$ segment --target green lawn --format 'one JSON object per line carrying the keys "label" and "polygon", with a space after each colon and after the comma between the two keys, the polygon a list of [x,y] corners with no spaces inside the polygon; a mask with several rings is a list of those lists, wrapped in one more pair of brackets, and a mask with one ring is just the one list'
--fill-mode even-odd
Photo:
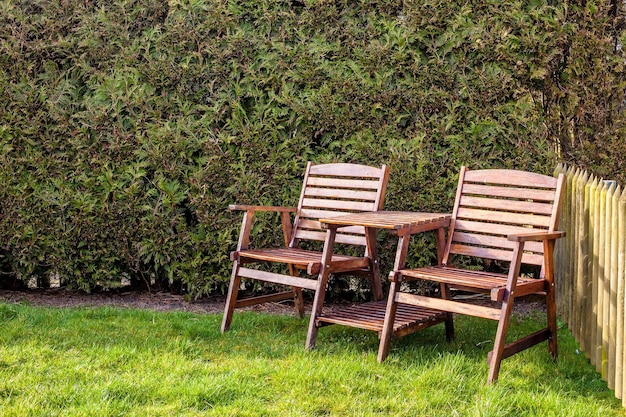
{"label": "green lawn", "polygon": [[[456,342],[446,343],[442,325],[394,342],[389,359],[381,365],[376,362],[377,341],[375,333],[335,326],[321,329],[316,350],[305,352],[304,343],[308,321],[293,317],[250,313],[236,313],[231,332],[222,335],[219,331],[221,316],[176,312],[158,312],[112,308],[46,308],[0,303],[0,416],[387,416],[626,416],[620,403],[581,353],[566,328],[560,330],[560,358],[557,364],[552,362],[545,346],[538,346],[504,361],[498,384],[486,387],[487,369],[485,358],[491,346],[495,323],[471,318],[457,318]],[[514,322],[512,332],[528,330],[527,325]],[[538,320],[530,319],[531,325],[538,327]]]}

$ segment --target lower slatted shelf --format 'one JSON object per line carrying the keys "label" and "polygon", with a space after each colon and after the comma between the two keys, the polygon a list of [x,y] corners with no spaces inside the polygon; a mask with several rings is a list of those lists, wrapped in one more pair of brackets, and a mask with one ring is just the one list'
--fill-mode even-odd
{"label": "lower slatted shelf", "polygon": [[[330,324],[336,324],[365,329],[378,332],[382,331],[384,321],[386,306],[386,300],[360,304],[340,309],[330,312],[325,312],[320,315],[317,320],[318,327]],[[399,337],[445,321],[446,313],[440,311],[399,303],[394,323],[394,328],[393,337]]]}

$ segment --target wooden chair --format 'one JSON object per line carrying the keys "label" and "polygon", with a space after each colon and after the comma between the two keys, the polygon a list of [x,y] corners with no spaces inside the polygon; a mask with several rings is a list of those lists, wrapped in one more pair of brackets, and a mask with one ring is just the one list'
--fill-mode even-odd
{"label": "wooden chair", "polygon": [[[377,263],[375,234],[366,235],[364,227],[344,227],[334,237],[320,226],[319,219],[359,212],[380,210],[383,205],[389,174],[385,164],[381,168],[362,165],[341,163],[316,165],[309,162],[306,169],[298,208],[232,205],[229,209],[245,211],[237,248],[231,255],[233,267],[222,324],[222,333],[230,328],[234,308],[294,298],[298,316],[303,317],[304,311],[301,289],[306,289],[315,291],[309,334],[307,338],[307,347],[313,347],[317,330],[314,325],[314,317],[321,312],[328,278],[330,274],[348,273],[368,276],[372,278],[374,298],[383,299],[379,268]],[[280,213],[285,247],[249,249],[250,232],[257,211],[271,211]],[[263,296],[237,299],[241,278],[251,279],[289,286],[291,290]],[[331,253],[335,242],[364,248],[364,256],[350,256]],[[244,267],[248,264],[286,264],[289,274],[281,274],[264,269]],[[324,241],[323,252],[300,248],[304,241]],[[295,219],[292,226],[290,213],[295,213]]]}
{"label": "wooden chair", "polygon": [[[379,361],[384,360],[388,354],[392,328],[398,304],[407,304],[445,312],[469,315],[499,321],[493,349],[488,356],[489,369],[488,383],[497,381],[501,360],[545,340],[554,359],[557,355],[557,335],[553,253],[556,239],[566,234],[557,230],[562,197],[566,180],[562,174],[557,178],[528,172],[495,169],[472,171],[462,166],[444,254],[440,265],[413,269],[397,269],[390,273],[391,284],[386,315],[379,350]],[[531,294],[545,296],[547,312],[547,327],[506,345],[506,337],[515,298]],[[429,297],[399,292],[401,282],[417,279],[440,283],[440,297]],[[504,271],[497,273],[453,266],[453,256],[463,256],[466,262],[476,258],[504,264]],[[485,306],[468,303],[454,298],[451,293],[452,288],[473,293],[487,293],[495,306]],[[522,264],[533,265],[540,271],[536,279],[519,273]],[[449,338],[455,337],[452,322],[448,321],[446,332]]]}

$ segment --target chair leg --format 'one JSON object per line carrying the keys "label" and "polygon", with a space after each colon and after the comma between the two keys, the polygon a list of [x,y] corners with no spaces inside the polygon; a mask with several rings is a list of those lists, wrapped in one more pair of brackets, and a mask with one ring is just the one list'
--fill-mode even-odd
{"label": "chair leg", "polygon": [[310,349],[315,348],[318,331],[318,327],[316,324],[317,317],[321,314],[325,296],[326,286],[329,274],[328,269],[324,267],[318,279],[317,290],[316,290],[313,302],[306,342],[306,349]]}
{"label": "chair leg", "polygon": [[498,378],[501,362],[503,357],[505,344],[510,320],[510,317],[513,305],[513,299],[506,296],[503,302],[493,350],[488,357],[490,360],[490,366],[488,378],[488,383],[490,384],[495,382]]}
{"label": "chair leg", "polygon": [[306,349],[311,349],[315,347],[318,332],[318,328],[316,323],[317,317],[321,314],[324,301],[327,282],[330,274],[330,268],[333,250],[336,234],[336,229],[328,229],[325,240],[323,253],[322,254],[322,266],[318,276],[317,285],[312,308],[306,342]]}
{"label": "chair leg", "polygon": [[297,287],[293,287],[294,295],[294,301],[297,315],[301,320],[304,316],[304,304],[302,292],[302,289]]}
{"label": "chair leg", "polygon": [[391,339],[393,335],[393,329],[397,307],[396,296],[401,286],[402,278],[398,271],[404,268],[411,235],[404,235],[399,238],[395,257],[393,271],[389,274],[390,286],[383,327],[380,337],[378,356],[378,362],[383,362],[387,357],[389,352]]}
{"label": "chair leg", "polygon": [[453,313],[446,313],[445,326],[446,335],[446,339],[449,343],[450,342],[454,341],[455,337],[454,324]]}
{"label": "chair leg", "polygon": [[[453,341],[455,337],[454,329],[453,314],[451,313],[446,313],[445,326],[446,336],[446,340],[449,342]],[[450,289],[448,285],[442,283],[441,287],[442,299],[451,299]]]}
{"label": "chair leg", "polygon": [[550,332],[550,336],[548,340],[548,345],[549,351],[553,359],[556,360],[558,355],[557,338],[557,324],[556,303],[554,286],[552,284],[548,289],[546,295],[547,318],[547,322],[548,328]]}
{"label": "chair leg", "polygon": [[[292,287],[294,296],[294,302],[297,316],[301,319],[304,317],[304,305],[302,293],[302,289],[297,287]],[[299,276],[299,272],[293,265],[289,265],[288,267],[290,276]]]}
{"label": "chair leg", "polygon": [[554,252],[555,240],[547,240],[542,243],[544,243],[544,249],[545,267],[546,271],[545,276],[547,284],[546,289],[547,324],[550,335],[548,341],[548,348],[554,361],[557,359],[558,348],[557,343],[557,313],[555,288],[554,279]]}
{"label": "chair leg", "polygon": [[224,312],[221,329],[222,333],[228,330],[230,327],[237,299],[241,279],[238,275],[239,265],[239,261],[234,261],[233,269],[229,286]]}
{"label": "chair leg", "polygon": [[393,326],[397,309],[397,303],[395,299],[400,283],[394,281],[391,282],[389,292],[384,321],[379,343],[378,355],[377,359],[379,363],[383,362],[389,354],[390,345],[393,332]]}

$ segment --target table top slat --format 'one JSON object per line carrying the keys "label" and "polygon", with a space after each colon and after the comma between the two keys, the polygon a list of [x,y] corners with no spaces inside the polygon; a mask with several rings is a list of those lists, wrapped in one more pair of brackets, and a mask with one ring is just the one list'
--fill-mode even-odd
{"label": "table top slat", "polygon": [[449,221],[451,215],[440,213],[406,212],[399,211],[378,211],[374,212],[363,212],[344,215],[319,220],[323,227],[328,227],[332,225],[339,226],[345,226],[354,225],[381,229],[398,230],[409,227],[412,227],[435,222]]}

